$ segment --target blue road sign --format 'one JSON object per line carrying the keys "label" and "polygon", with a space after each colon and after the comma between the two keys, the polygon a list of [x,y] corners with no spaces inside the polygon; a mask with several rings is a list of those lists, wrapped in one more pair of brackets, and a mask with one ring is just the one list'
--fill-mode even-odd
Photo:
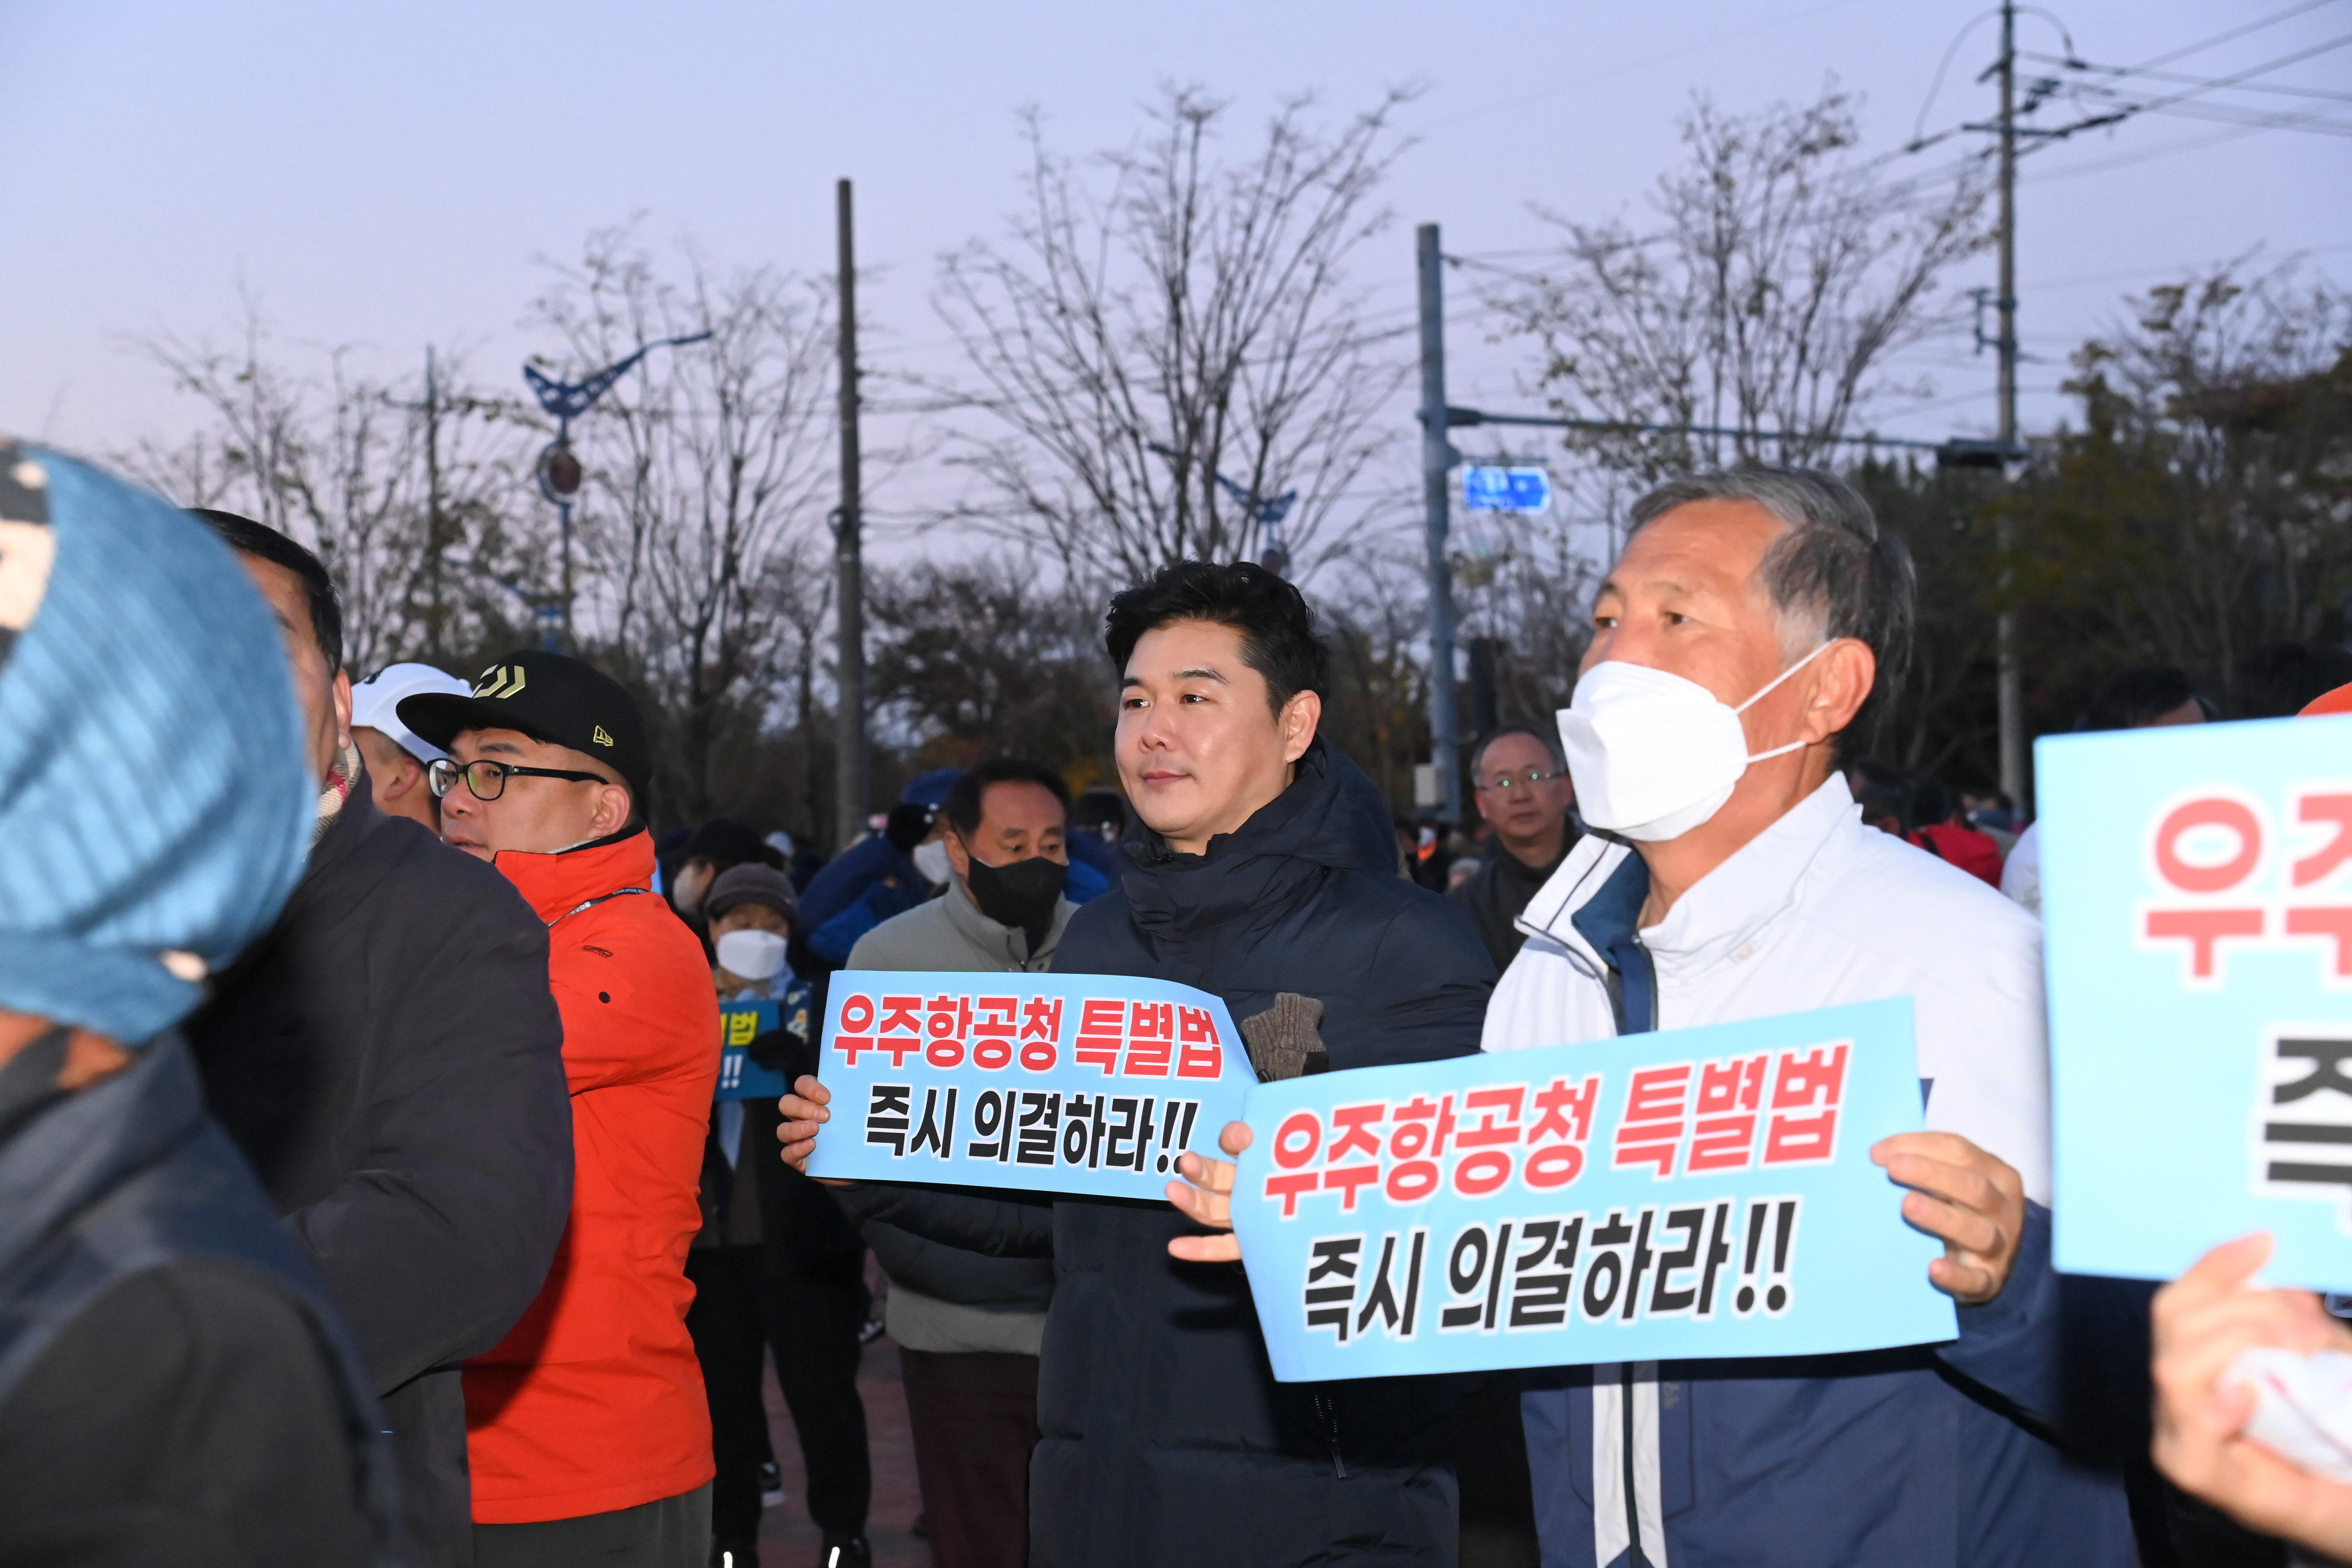
{"label": "blue road sign", "polygon": [[1551,486],[1548,471],[1539,468],[1472,467],[1464,468],[1464,501],[1466,510],[1533,513],[1548,511],[1551,505]]}

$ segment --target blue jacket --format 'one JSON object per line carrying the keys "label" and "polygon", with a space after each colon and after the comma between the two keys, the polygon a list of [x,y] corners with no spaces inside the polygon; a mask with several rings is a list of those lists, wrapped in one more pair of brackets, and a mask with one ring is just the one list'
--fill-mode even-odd
{"label": "blue jacket", "polygon": [[830,963],[843,964],[858,939],[884,921],[918,906],[930,894],[930,884],[921,876],[909,856],[879,832],[851,847],[821,869],[800,895],[797,925],[808,932],[809,947]]}
{"label": "blue jacket", "polygon": [[[1601,1568],[1631,1563],[1622,1482],[1629,1447],[1647,1563],[1682,1568],[1759,1568],[1772,1564],[1882,1564],[1888,1568],[2046,1564],[2058,1568],[2126,1568],[2137,1560],[2116,1474],[2078,1461],[2040,1435],[2067,1423],[2059,1276],[2051,1269],[2049,1212],[2029,1203],[2026,1237],[2009,1284],[1991,1304],[1958,1310],[1961,1337],[1952,1343],[1844,1356],[1606,1365],[1534,1376],[1522,1402],[1545,1568]],[[1818,1439],[1832,1434],[1836,1463]]]}

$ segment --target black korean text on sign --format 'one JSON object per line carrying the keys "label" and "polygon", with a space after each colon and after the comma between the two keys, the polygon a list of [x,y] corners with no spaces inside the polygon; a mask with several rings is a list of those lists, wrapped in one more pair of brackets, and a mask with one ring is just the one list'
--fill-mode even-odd
{"label": "black korean text on sign", "polygon": [[1748,1203],[1739,1284],[1733,1300],[1734,1311],[1742,1318],[1752,1314],[1759,1305],[1769,1317],[1781,1316],[1791,1301],[1789,1281],[1801,1199],[1796,1197],[1754,1199]]}
{"label": "black korean text on sign", "polygon": [[1415,1227],[1404,1246],[1401,1276],[1395,1269],[1400,1255],[1400,1237],[1394,1233],[1382,1234],[1379,1256],[1354,1325],[1360,1337],[1378,1318],[1382,1334],[1396,1340],[1412,1340],[1418,1324],[1421,1282],[1427,1232]]}
{"label": "black korean text on sign", "polygon": [[890,1148],[894,1156],[903,1156],[910,1124],[911,1085],[877,1083],[871,1085],[866,1123],[866,1142]]}
{"label": "black korean text on sign", "polygon": [[2254,1152],[2258,1190],[2275,1196],[2319,1197],[2337,1201],[2352,1198],[2352,1037],[2331,1037],[2308,1029],[2281,1029],[2272,1036],[2263,1060],[2263,1092],[2256,1115]]}
{"label": "black korean text on sign", "polygon": [[1464,1226],[1446,1251],[1446,1279],[1450,1301],[1440,1310],[1440,1331],[1495,1331],[1557,1328],[1566,1325],[1577,1257],[1588,1216],[1581,1214],[1507,1219]]}
{"label": "black korean text on sign", "polygon": [[1318,1237],[1311,1242],[1308,1270],[1303,1298],[1307,1330],[1330,1329],[1341,1343],[1348,1341],[1363,1241],[1362,1235]]}
{"label": "black korean text on sign", "polygon": [[956,1110],[958,1091],[953,1086],[942,1090],[938,1086],[926,1086],[923,1108],[915,1135],[908,1144],[907,1153],[916,1156],[928,1152],[938,1158],[948,1159],[954,1150]]}

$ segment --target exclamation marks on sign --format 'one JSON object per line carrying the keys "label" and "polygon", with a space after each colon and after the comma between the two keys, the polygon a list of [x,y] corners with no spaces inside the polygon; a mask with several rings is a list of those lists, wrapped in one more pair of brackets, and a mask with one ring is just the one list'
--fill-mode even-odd
{"label": "exclamation marks on sign", "polygon": [[[1738,1286],[1733,1304],[1738,1314],[1744,1317],[1756,1311],[1759,1295],[1757,1279],[1760,1263],[1764,1268],[1761,1305],[1769,1317],[1784,1314],[1790,1302],[1789,1274],[1801,1199],[1759,1199],[1749,1204]],[[1769,1252],[1765,1243],[1769,1231]]]}
{"label": "exclamation marks on sign", "polygon": [[1164,1103],[1160,1133],[1161,1153],[1158,1156],[1157,1168],[1163,1174],[1171,1169],[1174,1157],[1187,1150],[1199,1107],[1198,1102],[1170,1100]]}

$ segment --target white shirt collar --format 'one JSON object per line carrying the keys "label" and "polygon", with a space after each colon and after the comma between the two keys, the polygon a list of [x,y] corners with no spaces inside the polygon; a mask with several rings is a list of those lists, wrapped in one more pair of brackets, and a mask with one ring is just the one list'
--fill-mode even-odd
{"label": "white shirt collar", "polygon": [[[1662,971],[1702,969],[1737,952],[1799,900],[1801,883],[1822,849],[1842,832],[1863,832],[1843,774],[1833,772],[1825,782],[1694,885],[1657,925],[1643,929],[1641,939]],[[1517,925],[1528,934],[1549,938],[1581,953],[1590,948],[1572,925],[1572,917],[1634,849],[1623,841],[1589,835],[1523,910]]]}

